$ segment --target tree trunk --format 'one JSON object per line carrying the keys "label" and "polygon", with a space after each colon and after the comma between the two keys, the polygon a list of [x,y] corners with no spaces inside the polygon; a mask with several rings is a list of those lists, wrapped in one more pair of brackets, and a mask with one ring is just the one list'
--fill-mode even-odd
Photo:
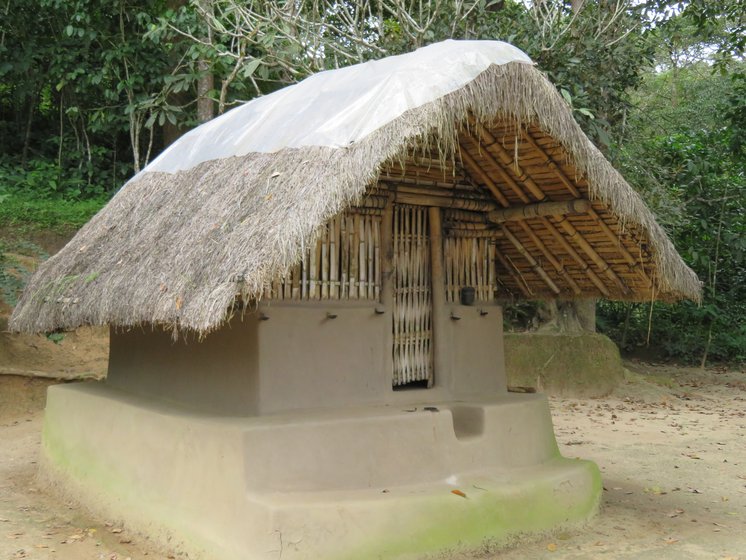
{"label": "tree trunk", "polygon": [[27,163],[31,140],[32,126],[36,105],[36,95],[30,98],[30,99],[24,136],[21,161],[21,166],[25,169]]}
{"label": "tree trunk", "polygon": [[[209,121],[214,117],[214,102],[208,95],[214,88],[214,76],[210,70],[209,62],[204,59],[200,59],[197,64],[198,69],[200,76],[197,83],[197,117],[199,122],[202,123]],[[212,0],[201,0],[203,9],[212,14],[213,12]],[[212,44],[212,31],[209,25],[206,24],[207,34],[204,38],[208,44]]]}
{"label": "tree trunk", "polygon": [[563,334],[577,334],[591,332],[595,332],[595,299],[584,299],[580,300],[550,300],[539,304],[535,320],[538,324],[538,332],[553,332]]}
{"label": "tree trunk", "polygon": [[[167,119],[162,127],[162,138],[163,144],[162,148],[165,149],[188,130],[181,126],[172,124]],[[175,106],[183,106],[187,104],[189,99],[183,91],[178,93],[170,93],[168,96],[168,104]],[[187,0],[167,0],[166,4],[168,8],[177,11],[187,3]],[[176,55],[177,49],[173,49],[170,59],[172,66],[177,66],[178,60]],[[176,41],[181,40],[177,36]]]}
{"label": "tree trunk", "polygon": [[201,75],[197,83],[197,112],[198,122],[203,123],[209,121],[214,117],[214,102],[209,96],[209,92],[214,89],[214,77],[209,68],[209,64],[204,60],[200,60],[197,65]]}

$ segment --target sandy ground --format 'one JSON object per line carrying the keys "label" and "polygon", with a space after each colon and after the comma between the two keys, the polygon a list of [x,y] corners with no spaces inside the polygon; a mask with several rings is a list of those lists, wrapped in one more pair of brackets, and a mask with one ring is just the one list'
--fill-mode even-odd
{"label": "sandy ground", "polygon": [[[603,472],[605,488],[602,513],[583,529],[562,532],[534,542],[524,542],[510,550],[487,553],[478,557],[511,560],[530,558],[579,559],[746,559],[746,372],[711,370],[703,373],[693,369],[627,363],[632,372],[625,383],[609,397],[601,399],[551,399],[557,436],[564,455],[595,460]],[[161,560],[169,557],[156,553],[145,540],[91,517],[41,490],[35,483],[44,392],[49,381],[12,376],[0,376],[0,559],[120,560],[129,559]]]}
{"label": "sandy ground", "polygon": [[86,377],[101,378],[105,376],[108,363],[108,328],[82,328],[58,336],[56,342],[44,335],[12,334],[3,330],[3,321],[8,320],[0,312],[0,375],[20,375],[30,377],[46,377],[71,378]]}
{"label": "sandy ground", "polygon": [[93,520],[86,513],[41,490],[35,482],[46,387],[57,380],[12,376],[0,376],[0,559],[112,560],[139,559],[164,560],[169,556],[155,554],[144,539],[134,542],[126,532],[115,526],[106,524],[106,520]]}

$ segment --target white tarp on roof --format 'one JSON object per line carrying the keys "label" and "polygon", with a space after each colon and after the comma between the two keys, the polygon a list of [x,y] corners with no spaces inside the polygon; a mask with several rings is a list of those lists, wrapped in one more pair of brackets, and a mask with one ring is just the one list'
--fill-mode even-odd
{"label": "white tarp on roof", "polygon": [[531,63],[530,58],[516,47],[500,41],[462,41],[449,40],[421,48],[411,53],[315,74],[299,83],[251,101],[224,114],[182,136],[141,172],[175,172],[188,169],[206,161],[244,155],[254,152],[274,152],[282,149],[309,146],[342,147],[358,141],[407,111],[439,98],[464,86],[492,64],[505,64],[513,61]]}

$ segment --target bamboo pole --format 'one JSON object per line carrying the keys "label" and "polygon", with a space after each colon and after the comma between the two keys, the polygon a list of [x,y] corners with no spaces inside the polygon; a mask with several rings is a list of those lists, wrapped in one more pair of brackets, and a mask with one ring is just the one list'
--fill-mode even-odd
{"label": "bamboo pole", "polygon": [[330,262],[329,260],[330,270],[329,278],[330,286],[330,298],[335,299],[339,299],[339,292],[338,271],[339,269],[338,258],[340,235],[340,218],[338,216],[330,221],[330,246],[329,250]]}
{"label": "bamboo pole", "polygon": [[447,224],[450,224],[443,227],[446,229],[456,229],[460,230],[481,231],[489,230],[493,231],[497,231],[492,224],[467,222],[465,223],[460,221],[454,224],[453,221],[445,220],[443,221]]}
{"label": "bamboo pole", "polygon": [[[381,209],[381,210],[385,208],[388,202],[388,193],[385,191],[379,195],[376,188],[373,194],[369,194],[363,198],[360,205],[357,208],[368,210]],[[354,207],[352,208],[353,212],[356,208]]]}
{"label": "bamboo pole", "polygon": [[451,227],[453,228],[447,228],[445,233],[446,237],[451,238],[487,239],[501,239],[505,237],[501,230],[481,230],[483,231],[466,229]]}
{"label": "bamboo pole", "polygon": [[428,387],[433,386],[435,374],[446,378],[446,356],[448,341],[446,331],[446,301],[443,258],[443,248],[441,210],[437,207],[430,207],[429,212],[430,254],[430,267],[432,311],[431,316],[433,355],[433,373],[428,380]]}
{"label": "bamboo pole", "polygon": [[577,243],[599,268],[600,271],[605,274],[621,289],[624,294],[629,294],[630,290],[619,277],[609,264],[604,261],[603,259],[583,237],[565,216],[557,223],[568,235],[571,239],[575,239]]}
{"label": "bamboo pole", "polygon": [[415,179],[407,177],[395,177],[385,174],[378,178],[380,183],[390,184],[394,186],[399,185],[407,185],[427,187],[432,187],[440,189],[445,189],[469,191],[473,191],[474,187],[471,185],[463,183],[452,183],[448,182],[423,179]]}
{"label": "bamboo pole", "polygon": [[504,207],[508,207],[509,203],[497,185],[481,167],[478,163],[465,148],[462,147],[460,151],[461,158],[484,183],[499,203]]}
{"label": "bamboo pole", "polygon": [[503,226],[502,229],[505,236],[524,258],[528,261],[532,268],[541,278],[555,295],[559,295],[561,291],[552,280],[545,271],[528,251],[525,247],[510,231],[507,226]]}
{"label": "bamboo pole", "polygon": [[565,251],[574,259],[584,273],[588,276],[591,281],[605,297],[609,297],[610,293],[604,282],[598,276],[590,267],[583,257],[572,247],[562,233],[545,217],[539,218],[546,229],[552,233]]}
{"label": "bamboo pole", "polygon": [[555,269],[564,279],[568,284],[576,295],[579,295],[583,292],[573,278],[569,274],[565,268],[540,239],[529,225],[524,222],[519,222],[519,224],[534,244],[542,253]]}
{"label": "bamboo pole", "polygon": [[321,299],[329,299],[329,269],[330,271],[329,262],[329,231],[325,226],[321,240],[321,258],[320,265],[321,273],[320,271],[321,283]]}
{"label": "bamboo pole", "polygon": [[[631,255],[624,245],[621,240],[597,213],[592,206],[588,213],[598,224],[609,239],[619,250],[626,261],[645,282],[647,287],[652,287],[652,282],[637,259]],[[560,167],[546,151],[541,147],[527,130],[522,130],[522,135],[531,145],[534,149],[546,159],[545,165],[554,171],[555,174],[571,194],[577,198],[581,198],[581,193]]]}
{"label": "bamboo pole", "polygon": [[304,253],[304,259],[301,265],[301,299],[305,300],[308,299],[308,266],[310,258],[310,253],[307,247]]}
{"label": "bamboo pole", "polygon": [[340,220],[340,259],[341,263],[340,280],[340,297],[346,300],[349,296],[348,284],[349,270],[349,255],[348,232],[348,217],[343,214]]}
{"label": "bamboo pole", "polygon": [[465,222],[477,224],[485,224],[485,218],[483,213],[466,211],[467,210],[449,209],[444,209],[443,216],[444,221],[452,221]]}
{"label": "bamboo pole", "polygon": [[529,219],[540,216],[557,216],[578,214],[582,214],[588,211],[591,206],[589,201],[585,199],[573,199],[571,200],[556,202],[543,202],[495,210],[488,213],[487,217],[489,221],[496,223]]}
{"label": "bamboo pole", "polygon": [[315,250],[314,267],[315,265],[315,275],[314,277],[316,281],[315,286],[315,290],[312,296],[315,299],[321,299],[322,271],[320,270],[321,260],[322,247],[323,241],[321,237],[322,236],[318,236],[316,241]]}
{"label": "bamboo pole", "polygon": [[360,245],[359,238],[359,224],[360,216],[356,214],[352,216],[350,232],[349,231],[350,253],[350,274],[349,279],[350,283],[349,294],[350,299],[358,299],[359,265],[359,249]]}
{"label": "bamboo pole", "polygon": [[543,200],[546,196],[541,188],[534,182],[532,178],[525,173],[518,163],[486,128],[481,123],[475,122],[475,126],[480,136],[486,140],[485,145],[488,151],[492,148],[494,148],[504,167],[510,168],[518,181],[523,184],[532,195],[538,200]]}
{"label": "bamboo pole", "polygon": [[[499,144],[493,135],[482,125],[473,121],[482,137],[486,139],[488,148],[493,145],[500,148],[502,157],[502,164],[495,159],[490,153],[485,151],[482,154],[499,172],[508,186],[514,191],[521,201],[527,204],[530,200],[519,185],[504,171],[504,166],[508,167],[512,165],[513,172],[519,175],[518,180],[522,180],[533,196],[540,201],[546,199],[546,196],[536,183],[522,171],[518,165]],[[573,249],[573,256],[577,256],[582,268],[603,295],[608,297],[609,291],[588,265]],[[476,169],[478,174],[488,186],[492,185],[496,189],[496,185],[472,157],[472,166]],[[545,227],[559,239],[562,235],[551,223],[545,220]],[[568,243],[562,243],[566,250],[570,247]],[[506,212],[509,205],[505,199]],[[462,159],[466,150],[462,149]],[[586,252],[586,247],[580,246]],[[593,261],[593,255],[588,255]],[[471,139],[478,143],[478,139]],[[615,283],[619,280],[616,276]],[[615,275],[613,270],[609,269]]]}
{"label": "bamboo pole", "polygon": [[405,193],[429,196],[435,196],[448,199],[454,199],[474,201],[488,203],[496,207],[490,196],[486,194],[481,194],[472,187],[467,191],[450,188],[436,188],[420,185],[401,185],[391,184],[390,191],[396,194]]}
{"label": "bamboo pole", "polygon": [[293,299],[298,301],[301,297],[300,282],[300,277],[301,273],[302,263],[298,263],[293,269],[292,276],[292,290],[291,294]]}
{"label": "bamboo pole", "polygon": [[489,295],[488,299],[491,300],[495,298],[496,294],[496,272],[495,261],[496,243],[488,243],[487,248],[488,283],[489,289]]}
{"label": "bamboo pole", "polygon": [[393,224],[391,262],[394,267],[394,275],[391,279],[391,284],[393,327],[393,380],[395,385],[399,384],[401,379],[399,367],[400,355],[401,352],[399,344],[400,328],[400,312],[398,288],[399,281],[398,278],[399,259],[396,255],[400,255],[399,244],[399,233],[400,227],[399,223],[400,213],[398,209],[395,209],[393,203],[391,203],[392,221]]}
{"label": "bamboo pole", "polygon": [[445,275],[445,281],[447,301],[452,302],[454,301],[453,292],[453,280],[452,276],[453,268],[453,250],[454,240],[449,238],[444,238],[444,253]]}
{"label": "bamboo pole", "polygon": [[376,276],[376,250],[377,240],[374,236],[373,223],[373,218],[369,217],[365,220],[365,235],[367,239],[368,259],[368,299],[376,300],[376,288],[378,284]]}
{"label": "bamboo pole", "polygon": [[366,216],[361,216],[358,222],[358,258],[359,282],[358,297],[361,299],[367,299],[367,282],[368,278],[367,271],[367,241],[365,225],[366,220]]}
{"label": "bamboo pole", "polygon": [[517,268],[515,271],[510,263],[506,260],[504,255],[498,250],[495,250],[495,258],[500,262],[504,269],[511,277],[525,298],[532,299],[533,295],[528,286],[520,276],[516,274]]}
{"label": "bamboo pole", "polygon": [[[500,176],[502,180],[514,193],[525,205],[531,201],[525,194],[522,187],[504,170],[504,165],[497,161],[491,153],[487,151],[482,151],[481,155],[490,162]],[[480,145],[480,141],[472,135],[467,133],[467,135],[475,144]],[[509,204],[506,199],[506,204],[502,205],[508,208]],[[490,177],[485,173],[485,177]],[[478,166],[477,161],[474,165]],[[490,138],[494,141],[494,137]]]}
{"label": "bamboo pole", "polygon": [[309,265],[309,299],[316,299],[317,273],[317,266],[318,260],[316,257],[318,243],[315,239],[309,257],[310,262]]}
{"label": "bamboo pole", "polygon": [[396,202],[409,205],[448,208],[487,212],[495,209],[496,205],[490,201],[451,197],[447,196],[441,196],[430,194],[423,194],[397,191],[395,197]]}
{"label": "bamboo pole", "polygon": [[[540,202],[547,197],[531,177],[524,173],[518,164],[499,143],[493,135],[481,124],[473,121],[481,137],[487,140],[487,148],[494,147],[498,151],[503,165],[511,170],[526,187]],[[591,261],[598,265],[597,259],[601,259],[598,254],[576,230],[576,241],[584,253],[589,257]],[[603,266],[599,266],[600,270],[605,273],[625,294],[630,291],[611,267],[605,261]],[[587,275],[607,298],[609,294],[607,287],[601,288],[603,284],[595,273]],[[558,239],[563,236],[549,220],[542,218],[547,228]],[[483,155],[493,163],[499,169],[500,165],[486,150]],[[584,260],[580,259],[579,263],[587,273],[592,271]],[[563,247],[570,247],[569,243],[563,242]],[[568,223],[566,219],[562,220]]]}

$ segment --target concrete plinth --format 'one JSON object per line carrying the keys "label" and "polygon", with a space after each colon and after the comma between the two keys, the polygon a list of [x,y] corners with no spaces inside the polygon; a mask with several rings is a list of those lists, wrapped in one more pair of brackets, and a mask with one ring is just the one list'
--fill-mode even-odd
{"label": "concrete plinth", "polygon": [[503,395],[483,401],[423,403],[304,411],[252,417],[218,417],[134,395],[98,382],[50,387],[43,438],[43,475],[98,513],[197,557],[225,560],[413,558],[448,549],[467,549],[585,521],[596,512],[601,492],[600,476],[594,463],[561,458],[555,442],[547,402],[541,395]]}

